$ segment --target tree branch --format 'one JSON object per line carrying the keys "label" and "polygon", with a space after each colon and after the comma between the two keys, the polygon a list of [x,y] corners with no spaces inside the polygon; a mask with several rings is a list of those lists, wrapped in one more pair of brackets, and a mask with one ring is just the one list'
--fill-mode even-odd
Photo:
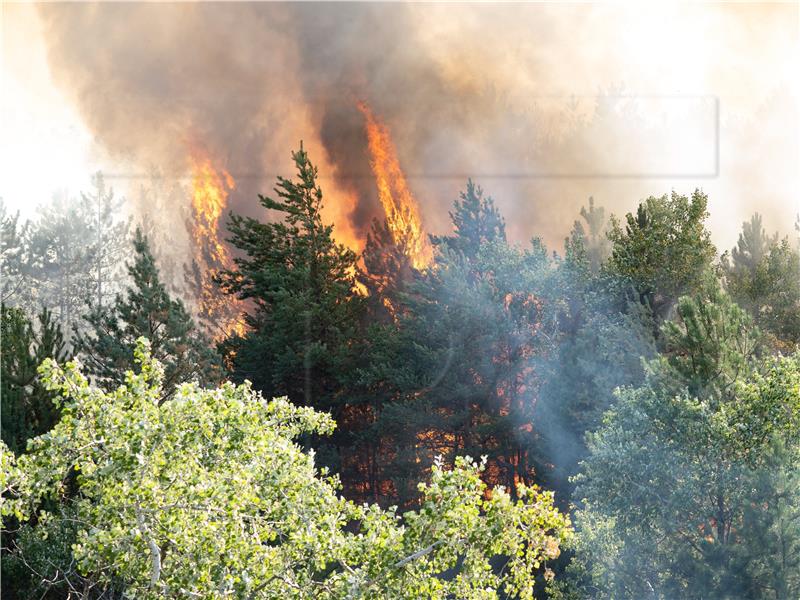
{"label": "tree branch", "polygon": [[161,553],[159,548],[152,536],[150,530],[145,521],[144,516],[139,505],[136,504],[135,509],[138,527],[149,547],[151,562],[151,569],[150,588],[154,588],[160,578],[161,564]]}

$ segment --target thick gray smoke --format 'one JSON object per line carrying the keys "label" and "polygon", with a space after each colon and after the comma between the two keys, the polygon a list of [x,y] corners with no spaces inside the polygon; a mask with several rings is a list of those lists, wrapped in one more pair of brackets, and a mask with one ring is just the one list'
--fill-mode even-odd
{"label": "thick gray smoke", "polygon": [[739,225],[755,209],[766,215],[766,226],[787,231],[796,211],[798,148],[797,91],[789,74],[798,43],[791,27],[797,6],[704,5],[659,7],[648,12],[629,7],[522,5],[312,4],[41,4],[51,69],[57,82],[71,96],[100,145],[140,174],[156,169],[168,177],[187,177],[189,149],[201,146],[238,180],[230,207],[241,212],[260,215],[255,193],[269,191],[276,174],[291,174],[289,152],[302,138],[320,167],[332,217],[340,230],[362,238],[372,218],[381,214],[369,168],[363,119],[355,104],[363,99],[389,127],[428,228],[434,232],[448,229],[447,209],[468,176],[475,178],[494,196],[508,220],[510,236],[522,242],[538,234],[557,246],[589,194],[617,214],[632,209],[641,197],[702,187],[711,195],[711,222],[721,247],[732,245]]}
{"label": "thick gray smoke", "polygon": [[287,117],[283,110],[291,101],[285,83],[290,42],[278,32],[285,27],[278,10],[254,10],[252,6],[232,4],[221,9],[212,5],[163,5],[106,4],[100,5],[44,5],[39,12],[46,24],[50,64],[57,82],[70,91],[98,142],[139,169],[128,174],[137,175],[154,167],[168,177],[185,177],[188,171],[188,154],[194,146],[205,148],[220,165],[239,175],[243,194],[261,186],[247,183],[264,170],[275,142],[274,125]]}

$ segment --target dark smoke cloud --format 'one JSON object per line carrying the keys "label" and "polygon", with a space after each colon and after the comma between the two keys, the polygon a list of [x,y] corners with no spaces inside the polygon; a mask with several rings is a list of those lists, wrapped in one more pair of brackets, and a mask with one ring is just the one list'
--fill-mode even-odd
{"label": "dark smoke cloud", "polygon": [[[712,223],[718,240],[730,245],[741,222],[755,209],[765,214],[767,226],[787,230],[800,195],[793,170],[798,162],[797,96],[786,67],[798,45],[789,25],[797,7],[722,5],[660,7],[649,12],[630,7],[515,5],[342,4],[336,3],[113,4],[41,4],[51,68],[58,84],[70,94],[102,147],[146,171],[154,166],[170,176],[186,176],[188,145],[201,144],[238,179],[231,203],[234,210],[259,215],[255,193],[269,190],[276,174],[290,174],[289,152],[302,138],[319,165],[336,224],[363,235],[371,219],[381,214],[369,168],[363,122],[355,102],[365,100],[390,129],[429,230],[448,229],[447,210],[468,176],[476,178],[495,198],[508,219],[510,236],[522,242],[537,234],[557,246],[589,194],[615,212],[630,211],[643,196],[703,187],[711,196]],[[687,109],[668,102],[675,95],[699,99]],[[714,106],[719,112],[719,165],[715,164],[717,150]]]}
{"label": "dark smoke cloud", "polygon": [[151,5],[135,4],[69,5],[42,5],[40,12],[46,26],[50,63],[57,82],[71,93],[98,142],[117,155],[146,167],[154,164],[169,176],[185,176],[190,145],[203,145],[230,170],[241,174],[246,192],[251,176],[260,174],[271,147],[270,123],[278,120],[288,99],[281,83],[287,69],[286,49],[290,45],[279,32],[286,25],[280,10],[260,10],[255,14],[251,5],[230,4],[222,11],[213,5]]}

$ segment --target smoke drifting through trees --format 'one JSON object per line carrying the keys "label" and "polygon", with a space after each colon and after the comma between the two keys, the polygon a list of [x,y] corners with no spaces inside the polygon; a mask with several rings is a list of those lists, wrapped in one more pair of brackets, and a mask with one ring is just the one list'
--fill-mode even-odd
{"label": "smoke drifting through trees", "polygon": [[[158,181],[142,181],[142,224],[175,269],[164,277],[182,281],[194,239],[183,230],[189,220],[217,253],[201,262],[223,268],[222,288],[249,300],[246,332],[225,339],[225,363],[234,379],[248,378],[267,396],[283,395],[334,414],[340,433],[317,446],[319,461],[341,475],[345,493],[407,507],[417,500],[416,476],[439,454],[452,463],[457,454],[488,455],[485,479],[514,489],[529,481],[554,489],[562,506],[588,498],[578,521],[581,541],[570,577],[580,599],[588,585],[609,588],[609,597],[642,597],[650,592],[614,593],[630,581],[624,568],[588,573],[581,567],[609,565],[606,539],[640,558],[629,577],[660,597],[726,597],[749,581],[760,589],[771,562],[800,565],[800,520],[792,516],[791,551],[776,549],[772,519],[784,519],[776,501],[789,489],[791,515],[797,515],[798,386],[758,385],[760,374],[778,362],[752,362],[715,331],[741,332],[746,309],[766,334],[760,354],[795,351],[800,337],[800,259],[794,240],[772,238],[772,230],[792,224],[797,137],[785,134],[797,121],[783,70],[796,41],[782,24],[793,7],[657,7],[649,14],[628,8],[495,7],[235,4],[197,5],[42,6],[53,70],[107,150]],[[389,226],[372,221],[382,215],[360,102],[366,102],[388,132],[427,230],[435,234],[433,268],[417,270]],[[188,315],[168,295],[142,239],[138,237],[139,275],[125,297],[88,325],[111,334],[75,348],[130,365],[130,353],[105,343],[122,319],[153,314],[176,325],[170,358],[194,367],[200,360],[179,357],[193,331]],[[279,200],[255,199],[293,170],[287,160],[299,137],[319,164],[328,212],[320,216],[315,173],[302,152],[295,155],[301,182],[279,181]],[[719,238],[745,221],[756,201],[765,219],[754,218],[729,261],[717,259],[734,238],[713,245],[706,228],[708,207]],[[27,363],[33,362],[30,318],[10,310],[3,321]],[[200,146],[207,154],[207,194],[192,208],[191,152]],[[797,597],[796,566],[777,573],[776,597]],[[81,315],[65,301],[79,300],[80,282],[55,273],[70,284],[60,296],[65,321]],[[788,455],[754,443],[780,423]],[[717,393],[716,363],[747,369]],[[214,245],[229,207],[241,215],[232,219],[230,249]],[[361,273],[356,255],[334,242],[362,243],[373,222]],[[677,524],[695,526],[688,541],[660,542]],[[740,451],[761,456],[740,486]],[[472,181],[454,206],[451,202],[471,174],[498,200],[497,206]],[[786,363],[777,380],[797,382],[797,357]],[[142,289],[158,289],[151,311],[138,298]],[[705,493],[730,478],[733,495]],[[687,356],[702,358],[698,373],[682,368]],[[741,57],[750,51],[754,63],[716,60],[723,55]],[[89,219],[61,219],[67,233]],[[3,216],[3,230],[16,234],[16,219]],[[718,585],[705,569],[735,577]],[[675,514],[660,513],[666,489]],[[577,493],[569,476],[583,472]],[[10,244],[3,257],[21,255]],[[357,280],[372,296],[356,292]]]}
{"label": "smoke drifting through trees", "polygon": [[[356,105],[364,99],[391,130],[429,231],[447,230],[447,208],[469,174],[491,189],[508,220],[511,239],[525,239],[531,230],[543,231],[550,246],[560,243],[578,207],[591,195],[615,212],[622,213],[655,189],[675,188],[687,193],[699,182],[719,204],[711,207],[715,235],[728,247],[746,213],[743,199],[759,195],[768,228],[783,228],[792,220],[798,195],[794,174],[798,153],[797,121],[789,67],[798,42],[790,27],[796,6],[664,7],[647,14],[629,9],[532,6],[510,8],[481,6],[261,4],[222,5],[41,5],[54,79],[72,96],[98,140],[112,153],[142,169],[156,165],[168,176],[187,176],[187,144],[202,142],[238,182],[230,207],[246,214],[258,214],[256,192],[268,190],[275,175],[290,170],[287,151],[302,137],[312,155],[318,156],[330,215],[342,236],[363,242],[372,217],[382,216],[367,158],[363,118]],[[752,50],[752,63],[722,63],[719,59],[743,45]],[[721,116],[719,177],[715,176],[715,101]],[[164,218],[165,228],[182,222],[177,206],[171,220]]]}

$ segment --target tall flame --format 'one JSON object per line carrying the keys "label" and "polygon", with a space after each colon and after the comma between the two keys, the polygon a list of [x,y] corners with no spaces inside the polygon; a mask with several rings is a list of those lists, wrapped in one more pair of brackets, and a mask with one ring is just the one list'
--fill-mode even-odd
{"label": "tall flame", "polygon": [[245,329],[242,319],[243,303],[235,297],[223,295],[212,278],[220,271],[231,268],[233,264],[229,251],[219,238],[219,221],[227,204],[228,195],[235,187],[235,182],[227,170],[215,168],[209,156],[200,150],[194,150],[190,157],[192,177],[192,210],[193,214],[192,233],[194,245],[195,277],[197,288],[197,312],[200,319],[212,329],[211,333],[215,341],[232,334],[243,334]]}
{"label": "tall flame", "polygon": [[431,245],[422,227],[418,205],[408,186],[400,165],[389,131],[386,125],[377,120],[366,103],[359,102],[358,107],[364,116],[370,156],[370,165],[375,177],[380,201],[385,213],[389,229],[395,242],[409,258],[415,269],[425,269],[432,261],[433,253]]}

